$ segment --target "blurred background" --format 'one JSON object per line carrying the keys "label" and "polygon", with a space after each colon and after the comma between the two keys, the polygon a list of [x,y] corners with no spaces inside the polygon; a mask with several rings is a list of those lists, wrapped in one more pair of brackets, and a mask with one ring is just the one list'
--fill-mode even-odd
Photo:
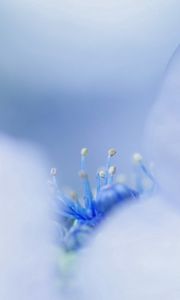
{"label": "blurred background", "polygon": [[106,154],[108,147],[116,147],[119,153],[116,160],[119,170],[125,170],[133,152],[142,150],[142,141],[144,127],[148,113],[152,106],[167,63],[180,41],[180,1],[176,0],[76,0],[1,0],[0,5],[0,131],[8,134],[18,139],[24,139],[38,145],[48,157],[50,164],[57,166],[63,184],[67,184],[76,187],[79,181],[77,174],[79,167],[79,152],[82,147],[89,147],[90,153],[88,166],[91,176],[95,175],[96,168],[104,164]]}

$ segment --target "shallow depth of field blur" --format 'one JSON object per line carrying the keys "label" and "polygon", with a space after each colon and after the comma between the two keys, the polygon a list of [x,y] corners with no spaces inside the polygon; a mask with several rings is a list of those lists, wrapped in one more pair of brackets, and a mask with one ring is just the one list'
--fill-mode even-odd
{"label": "shallow depth of field blur", "polygon": [[[0,271],[0,300],[89,300],[117,300],[121,299],[136,300],[180,300],[179,278],[180,261],[179,256],[180,245],[179,241],[180,221],[179,204],[180,150],[180,75],[180,0],[0,0]],[[96,214],[89,215],[89,206],[82,206],[82,211],[87,217],[79,221],[79,202],[69,201],[56,186],[56,169],[51,169],[52,181],[48,181],[50,167],[58,167],[58,186],[79,191],[80,183],[77,174],[80,167],[80,151],[81,147],[87,147],[89,151],[87,166],[90,179],[94,183],[97,168],[105,164],[107,150],[111,147],[117,149],[117,155],[112,163],[117,165],[118,173],[130,173],[132,153],[136,153],[135,158],[144,173],[151,178],[156,195],[138,192],[129,194],[134,203],[115,209],[115,214],[108,218],[98,228],[91,241],[77,256],[61,247],[64,241],[73,235],[71,227],[87,225],[86,220],[94,221]],[[72,212],[77,211],[77,219],[63,221],[59,214],[63,213],[67,218],[66,204],[72,203]],[[143,165],[147,160],[155,164],[155,180]],[[80,175],[85,182],[85,190],[92,196],[87,180],[86,171]],[[50,196],[47,181],[54,187],[56,199]],[[105,179],[107,192],[115,187]],[[105,175],[111,176],[115,171],[109,172],[108,163]],[[84,148],[82,158],[82,163],[88,151]],[[76,261],[74,270],[71,253]],[[97,204],[93,197],[90,204]],[[137,152],[145,156],[145,161]],[[63,226],[67,222],[67,231]]]}
{"label": "shallow depth of field blur", "polygon": [[57,166],[63,183],[77,187],[78,183],[77,172],[79,168],[79,151],[81,147],[89,147],[91,155],[88,166],[92,177],[96,168],[104,163],[104,159],[107,149],[111,146],[116,147],[120,153],[118,160],[118,167],[124,171],[133,151],[140,151],[144,125],[149,111],[152,105],[168,61],[180,41],[180,22],[179,18],[180,4],[179,0],[111,0],[76,1],[72,0],[49,1],[45,0],[1,0],[0,6],[0,131],[8,134],[18,139],[25,139],[40,146],[49,159],[50,164]]}

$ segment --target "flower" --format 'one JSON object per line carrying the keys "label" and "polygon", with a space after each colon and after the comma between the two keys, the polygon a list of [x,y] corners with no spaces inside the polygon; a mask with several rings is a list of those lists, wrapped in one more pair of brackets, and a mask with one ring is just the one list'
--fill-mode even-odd
{"label": "flower", "polygon": [[[180,242],[179,238],[180,234],[180,222],[179,199],[180,190],[179,186],[180,178],[180,103],[179,99],[180,91],[180,49],[178,49],[175,54],[168,67],[158,100],[153,109],[150,115],[147,129],[145,132],[147,148],[156,165],[156,177],[160,187],[156,196],[152,197],[143,198],[124,210],[119,209],[97,233],[90,246],[81,254],[70,291],[72,296],[76,291],[76,299],[81,300],[97,300],[101,299],[106,300],[129,300],[133,299],[144,300],[159,300],[180,299],[180,293],[179,277],[180,263]],[[136,161],[141,163],[141,156],[135,155]]]}
{"label": "flower", "polygon": [[[85,245],[87,240],[93,231],[101,222],[105,220],[112,210],[116,207],[136,200],[143,195],[150,192],[151,193],[156,184],[153,176],[150,170],[146,167],[142,157],[139,153],[135,153],[133,156],[134,167],[136,175],[136,182],[135,187],[133,187],[124,181],[122,175],[116,177],[116,166],[112,165],[112,160],[116,153],[116,149],[110,148],[107,155],[106,166],[98,171],[96,175],[96,192],[93,194],[88,175],[86,165],[86,161],[88,154],[88,148],[82,148],[81,153],[81,169],[79,173],[82,182],[83,192],[83,197],[78,199],[78,195],[74,192],[69,195],[64,194],[59,187],[56,179],[57,171],[54,167],[50,171],[51,177],[50,183],[53,188],[53,198],[55,206],[55,219],[60,227],[58,240],[63,248],[67,251],[76,250]],[[149,185],[145,184],[145,180],[149,182]]]}

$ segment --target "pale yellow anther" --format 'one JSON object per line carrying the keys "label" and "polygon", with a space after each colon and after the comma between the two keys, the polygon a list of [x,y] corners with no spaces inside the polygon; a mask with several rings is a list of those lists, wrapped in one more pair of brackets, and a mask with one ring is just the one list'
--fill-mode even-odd
{"label": "pale yellow anther", "polygon": [[80,172],[79,170],[79,177],[82,179],[84,179],[88,177],[87,173],[85,171],[81,170]]}
{"label": "pale yellow anther", "polygon": [[117,153],[116,149],[112,148],[111,147],[108,151],[108,156],[112,157],[113,156]]}
{"label": "pale yellow anther", "polygon": [[50,175],[52,176],[56,176],[57,174],[57,169],[55,168],[51,168]]}
{"label": "pale yellow anther", "polygon": [[110,175],[114,175],[116,172],[116,167],[114,166],[110,166],[109,170],[108,171]]}
{"label": "pale yellow anther", "polygon": [[70,193],[70,197],[74,200],[78,200],[78,195],[75,191],[71,191]]}
{"label": "pale yellow anther", "polygon": [[138,164],[142,162],[143,158],[141,155],[142,154],[136,153],[134,153],[133,158],[133,162],[136,164]]}
{"label": "pale yellow anther", "polygon": [[102,178],[105,178],[105,174],[106,175],[104,170],[100,170],[99,172],[99,176]]}
{"label": "pale yellow anther", "polygon": [[81,151],[81,156],[87,156],[88,154],[88,148],[82,148]]}

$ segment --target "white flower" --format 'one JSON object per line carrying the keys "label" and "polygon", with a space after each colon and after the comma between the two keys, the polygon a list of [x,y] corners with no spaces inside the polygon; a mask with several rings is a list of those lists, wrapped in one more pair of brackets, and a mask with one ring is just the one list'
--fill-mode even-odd
{"label": "white flower", "polygon": [[167,72],[158,101],[150,117],[148,128],[146,132],[146,145],[149,150],[151,157],[153,154],[160,186],[160,194],[159,196],[142,200],[120,211],[115,215],[111,217],[105,227],[101,228],[91,246],[83,256],[79,263],[79,267],[72,291],[78,291],[76,300],[90,299],[97,300],[101,299],[106,300],[130,300],[134,299],[143,300],[167,300],[171,299],[176,300],[180,299],[180,209],[179,211],[180,197],[180,51],[177,51]]}

